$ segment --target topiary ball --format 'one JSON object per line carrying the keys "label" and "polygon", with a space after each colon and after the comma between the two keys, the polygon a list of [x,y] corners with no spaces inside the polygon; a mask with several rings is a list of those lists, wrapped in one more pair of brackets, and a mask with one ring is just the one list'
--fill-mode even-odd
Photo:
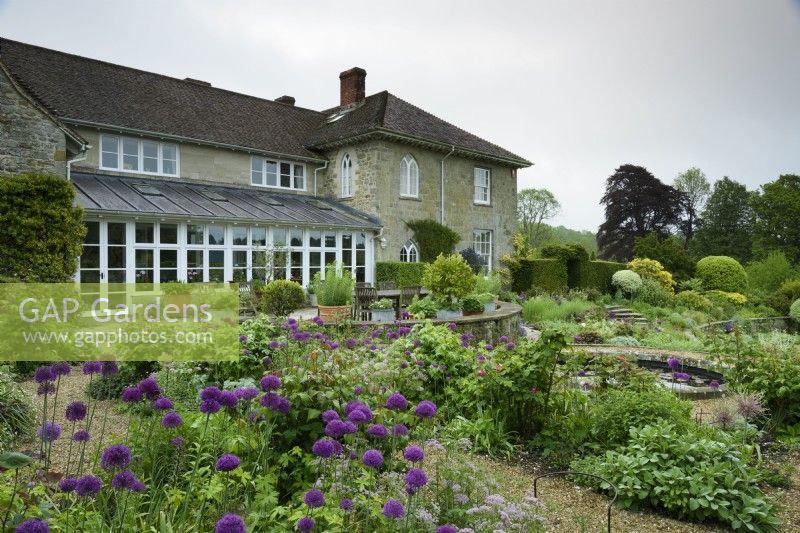
{"label": "topiary ball", "polygon": [[701,281],[706,291],[717,290],[725,292],[738,293],[742,293],[746,291],[748,284],[748,280],[746,272],[742,266],[736,259],[726,256],[708,256],[698,261],[696,269],[696,275]]}
{"label": "topiary ball", "polygon": [[790,308],[789,316],[796,322],[800,324],[800,299],[796,299],[793,303]]}
{"label": "topiary ball", "polygon": [[612,285],[624,293],[629,296],[635,295],[641,288],[643,283],[641,276],[631,270],[619,270],[612,277]]}

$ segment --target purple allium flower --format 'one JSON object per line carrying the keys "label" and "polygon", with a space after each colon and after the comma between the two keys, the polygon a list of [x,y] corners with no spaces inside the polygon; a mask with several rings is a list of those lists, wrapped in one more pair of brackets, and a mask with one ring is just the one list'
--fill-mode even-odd
{"label": "purple allium flower", "polygon": [[421,468],[410,468],[404,478],[406,483],[407,491],[412,494],[427,484],[428,480],[426,473]]}
{"label": "purple allium flower", "polygon": [[73,441],[78,442],[85,442],[90,440],[90,433],[86,430],[79,430],[74,433],[74,434],[72,438]]}
{"label": "purple allium flower", "polygon": [[78,496],[92,498],[102,489],[103,483],[100,479],[92,475],[86,475],[77,480],[75,492]]}
{"label": "purple allium flower", "polygon": [[52,367],[48,365],[39,367],[35,370],[34,379],[36,383],[43,383],[56,380],[57,376],[55,372]]}
{"label": "purple allium flower", "polygon": [[124,389],[121,395],[122,401],[128,403],[135,403],[141,401],[142,397],[142,392],[138,387],[134,386],[132,387],[128,387]]}
{"label": "purple allium flower", "polygon": [[494,347],[492,344],[487,343],[485,346],[486,351],[493,351]]}
{"label": "purple allium flower", "polygon": [[394,499],[390,499],[384,504],[383,509],[383,513],[385,517],[392,519],[399,519],[405,517],[405,509],[403,505],[400,501]]}
{"label": "purple allium flower", "polygon": [[345,423],[338,419],[333,419],[327,423],[324,431],[326,435],[330,437],[337,438],[341,437],[346,434],[346,428]]}
{"label": "purple allium flower", "polygon": [[50,421],[45,421],[37,433],[42,440],[46,442],[52,442],[56,440],[60,437],[61,433],[61,426],[57,423]]}
{"label": "purple allium flower", "polygon": [[504,343],[508,342],[509,339],[508,338],[506,335],[501,335],[498,340],[500,343]]}
{"label": "purple allium flower", "polygon": [[319,457],[326,458],[333,456],[336,450],[336,444],[339,444],[335,441],[330,439],[318,439],[312,446],[312,452]]}
{"label": "purple allium flower", "polygon": [[56,390],[56,385],[51,382],[47,381],[40,384],[37,390],[37,395],[41,396],[54,393]]}
{"label": "purple allium flower", "polygon": [[386,407],[390,409],[399,410],[406,410],[408,407],[408,402],[404,396],[398,392],[394,392],[386,401]]}
{"label": "purple allium flower", "polygon": [[322,413],[321,418],[324,423],[328,423],[333,420],[339,420],[340,418],[338,412],[334,410],[330,409]]}
{"label": "purple allium flower", "polygon": [[158,398],[161,394],[161,390],[155,378],[151,377],[148,377],[141,380],[137,386],[140,390],[145,398],[149,400],[154,400]]}
{"label": "purple allium flower", "polygon": [[214,533],[246,533],[245,523],[241,517],[235,514],[226,514],[216,523]]}
{"label": "purple allium flower", "polygon": [[762,403],[758,396],[750,394],[751,395],[741,395],[737,397],[736,404],[737,412],[746,419],[752,419],[761,415],[764,411]]}
{"label": "purple allium flower", "polygon": [[725,332],[728,333],[729,333],[733,332],[734,328],[734,324],[733,321],[729,321],[725,323],[724,328]]}
{"label": "purple allium flower", "polygon": [[243,343],[247,342],[248,338],[247,335],[241,335],[240,334],[239,341]]}
{"label": "purple allium flower", "polygon": [[586,370],[581,370],[577,372],[577,376],[580,377],[585,377],[587,374]]}
{"label": "purple allium flower", "polygon": [[506,349],[509,351],[513,351],[516,347],[515,343],[511,342],[508,342],[506,345]]}
{"label": "purple allium flower", "polygon": [[357,409],[350,412],[348,416],[348,420],[354,423],[359,424],[366,422],[368,419],[366,414],[360,409]]}
{"label": "purple allium flower", "polygon": [[72,477],[66,477],[61,479],[59,483],[59,490],[63,492],[71,492],[75,490],[77,483],[77,479]]}
{"label": "purple allium flower", "polygon": [[266,407],[276,412],[284,413],[288,413],[291,407],[291,402],[287,399],[274,393],[267,393],[262,396],[260,403],[263,407]]}
{"label": "purple allium flower", "polygon": [[179,413],[175,411],[171,411],[163,416],[161,424],[164,428],[175,428],[180,427],[183,423],[182,417]]}
{"label": "purple allium flower", "polygon": [[[262,364],[265,366],[271,365],[273,361],[271,357],[267,356],[262,359]],[[280,344],[279,342],[277,347],[276,345],[276,348],[280,346]],[[277,341],[272,341],[275,342]]]}
{"label": "purple allium flower", "polygon": [[379,451],[374,449],[370,449],[365,452],[362,457],[362,462],[365,466],[373,468],[379,468],[383,466],[384,460],[383,454]]}
{"label": "purple allium flower", "polygon": [[424,458],[424,451],[420,447],[411,445],[407,447],[404,451],[404,458],[409,461],[414,462],[421,462]]}
{"label": "purple allium flower", "polygon": [[255,387],[242,387],[236,389],[233,391],[236,397],[241,401],[249,401],[255,398],[259,395],[259,390]]}
{"label": "purple allium flower", "polygon": [[581,385],[582,390],[587,391],[592,389],[592,385],[591,383],[587,381],[588,382],[582,382]]}
{"label": "purple allium flower", "polygon": [[408,368],[409,365],[408,364],[406,361],[404,361],[400,363],[400,367],[401,369],[405,369]]}
{"label": "purple allium flower", "polygon": [[231,408],[235,407],[238,403],[239,399],[233,391],[226,391],[221,392],[218,402],[219,402],[221,406]]}
{"label": "purple allium flower", "polygon": [[138,480],[136,480],[133,484],[130,490],[134,492],[140,493],[145,491],[147,487],[144,483]]}
{"label": "purple allium flower", "polygon": [[353,394],[357,396],[358,396],[364,393],[364,388],[361,386],[356,386],[353,391]]}
{"label": "purple allium flower", "polygon": [[53,371],[56,377],[69,375],[71,371],[71,367],[70,364],[64,361],[59,361],[61,362],[56,362],[51,365]]}
{"label": "purple allium flower", "polygon": [[720,382],[716,380],[712,380],[709,384],[709,388],[710,388],[713,390],[718,390],[720,387]]}
{"label": "purple allium flower", "polygon": [[108,447],[103,451],[100,462],[103,469],[107,470],[118,469],[125,469],[130,465],[131,459],[131,451],[126,445],[113,445]]}
{"label": "purple allium flower", "polygon": [[216,470],[224,472],[232,471],[240,466],[241,462],[238,456],[231,454],[224,454],[220,456],[216,463]]}
{"label": "purple allium flower", "polygon": [[102,372],[102,363],[98,361],[88,361],[83,364],[82,371],[84,375],[90,375],[100,373]]}
{"label": "purple allium flower", "polygon": [[268,374],[263,376],[260,382],[262,390],[267,391],[275,390],[281,387],[282,383],[279,377],[273,374]]}
{"label": "purple allium flower", "polygon": [[203,389],[200,393],[200,399],[203,401],[213,400],[218,402],[221,391],[218,387],[214,386],[208,386]]}
{"label": "purple allium flower", "polygon": [[125,470],[114,475],[111,482],[112,487],[119,490],[124,489],[131,490],[134,486],[138,480],[134,474],[129,470]]}
{"label": "purple allium flower", "polygon": [[680,381],[689,381],[691,377],[688,373],[682,372],[673,372],[672,376],[675,380]]}
{"label": "purple allium flower", "polygon": [[667,363],[669,368],[674,370],[675,369],[680,366],[680,360],[673,356],[672,356],[668,358]]}
{"label": "purple allium flower", "polygon": [[351,511],[354,505],[353,500],[348,498],[347,498],[340,500],[340,508],[346,511]]}
{"label": "purple allium flower", "polygon": [[14,531],[16,533],[50,533],[49,525],[44,520],[37,518],[32,518],[21,523]]}
{"label": "purple allium flower", "polygon": [[388,429],[382,424],[374,424],[369,426],[367,433],[372,436],[378,438],[386,438],[388,435]]}
{"label": "purple allium flower", "polygon": [[220,410],[221,406],[219,402],[210,398],[209,400],[203,400],[200,405],[199,409],[202,413],[210,415],[216,413]]}
{"label": "purple allium flower", "polygon": [[168,410],[173,408],[174,404],[171,399],[164,397],[159,398],[153,402],[153,407],[158,410]]}
{"label": "purple allium flower", "polygon": [[302,518],[297,522],[296,526],[298,530],[302,533],[308,533],[314,529],[316,525],[314,519],[308,516]]}
{"label": "purple allium flower", "polygon": [[459,529],[455,526],[450,524],[446,524],[441,526],[436,529],[436,533],[458,533]]}
{"label": "purple allium flower", "polygon": [[101,363],[101,370],[100,372],[102,376],[107,377],[119,373],[119,368],[118,364],[114,361],[106,361]]}
{"label": "purple allium flower", "polygon": [[453,332],[457,330],[457,324],[454,322],[450,322],[448,325],[448,329]]}
{"label": "purple allium flower", "polygon": [[80,421],[84,419],[87,413],[87,408],[86,404],[80,401],[73,401],[66,406],[65,413],[65,417],[68,421],[75,422]]}
{"label": "purple allium flower", "polygon": [[427,418],[432,418],[435,414],[437,410],[436,405],[432,402],[428,400],[423,400],[416,406],[415,414],[420,417]]}
{"label": "purple allium flower", "polygon": [[312,489],[304,495],[304,502],[308,507],[313,508],[317,508],[325,506],[325,499],[324,495],[321,490],[316,489]]}
{"label": "purple allium flower", "polygon": [[394,425],[392,431],[393,435],[398,436],[404,436],[408,435],[409,431],[408,427],[403,424],[399,423]]}
{"label": "purple allium flower", "polygon": [[356,346],[358,341],[352,338],[348,338],[345,343],[345,345],[348,349],[352,349]]}
{"label": "purple allium flower", "polygon": [[185,443],[185,439],[181,436],[176,436],[171,440],[171,444],[176,447],[182,447]]}

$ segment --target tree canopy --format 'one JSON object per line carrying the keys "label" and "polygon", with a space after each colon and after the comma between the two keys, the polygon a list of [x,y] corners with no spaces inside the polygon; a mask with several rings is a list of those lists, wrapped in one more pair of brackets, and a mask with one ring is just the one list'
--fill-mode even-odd
{"label": "tree canopy", "polygon": [[550,190],[529,188],[519,191],[517,197],[517,215],[521,230],[533,246],[539,246],[544,240],[547,228],[543,226],[543,222],[555,216],[560,211],[561,205]]}
{"label": "tree canopy", "polygon": [[684,236],[684,241],[687,245],[692,239],[696,231],[699,224],[699,215],[703,208],[711,191],[711,186],[703,172],[698,168],[692,167],[675,178],[674,185],[675,188],[684,193],[684,208],[685,216],[680,225],[680,229]]}
{"label": "tree canopy", "polygon": [[781,176],[775,181],[763,185],[760,194],[752,197],[752,206],[756,216],[755,223],[755,244],[758,251],[762,253],[772,250],[778,250],[784,253],[788,259],[796,263],[800,261],[800,176],[788,174]]}
{"label": "tree canopy", "polygon": [[735,258],[741,262],[746,262],[751,258],[754,226],[754,215],[750,204],[751,194],[745,186],[727,177],[715,182],[711,194],[702,213],[703,224],[690,245],[690,249],[696,257],[712,255],[729,256]]}

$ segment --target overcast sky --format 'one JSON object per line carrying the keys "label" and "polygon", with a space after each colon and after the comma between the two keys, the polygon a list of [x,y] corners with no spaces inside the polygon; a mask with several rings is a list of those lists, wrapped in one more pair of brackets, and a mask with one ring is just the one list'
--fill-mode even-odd
{"label": "overcast sky", "polygon": [[178,77],[200,78],[220,87],[267,98],[288,94],[297,97],[297,105],[320,110],[338,104],[338,73],[355,65],[367,69],[367,94],[386,90],[536,163],[519,173],[519,187],[544,187],[553,191],[564,207],[555,223],[594,231],[604,218],[599,202],[606,179],[620,163],[641,164],[667,183],[687,167],[698,166],[713,180],[727,175],[754,188],[784,173],[800,173],[800,0],[571,1],[567,0],[503,2],[436,1],[366,2],[189,0],[88,1],[0,0],[0,36]]}

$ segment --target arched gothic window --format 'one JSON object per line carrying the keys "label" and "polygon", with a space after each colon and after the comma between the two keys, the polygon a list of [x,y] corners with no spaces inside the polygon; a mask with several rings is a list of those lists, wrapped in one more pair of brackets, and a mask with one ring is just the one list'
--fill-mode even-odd
{"label": "arched gothic window", "polygon": [[342,160],[341,173],[341,198],[352,197],[353,190],[352,161],[349,154],[345,154]]}
{"label": "arched gothic window", "polygon": [[414,158],[410,155],[405,155],[401,161],[401,185],[400,192],[401,196],[414,197],[418,197],[419,193],[419,170],[418,165]]}
{"label": "arched gothic window", "polygon": [[401,249],[400,254],[400,260],[403,262],[418,262],[419,256],[417,248],[414,242],[409,240],[405,243]]}

